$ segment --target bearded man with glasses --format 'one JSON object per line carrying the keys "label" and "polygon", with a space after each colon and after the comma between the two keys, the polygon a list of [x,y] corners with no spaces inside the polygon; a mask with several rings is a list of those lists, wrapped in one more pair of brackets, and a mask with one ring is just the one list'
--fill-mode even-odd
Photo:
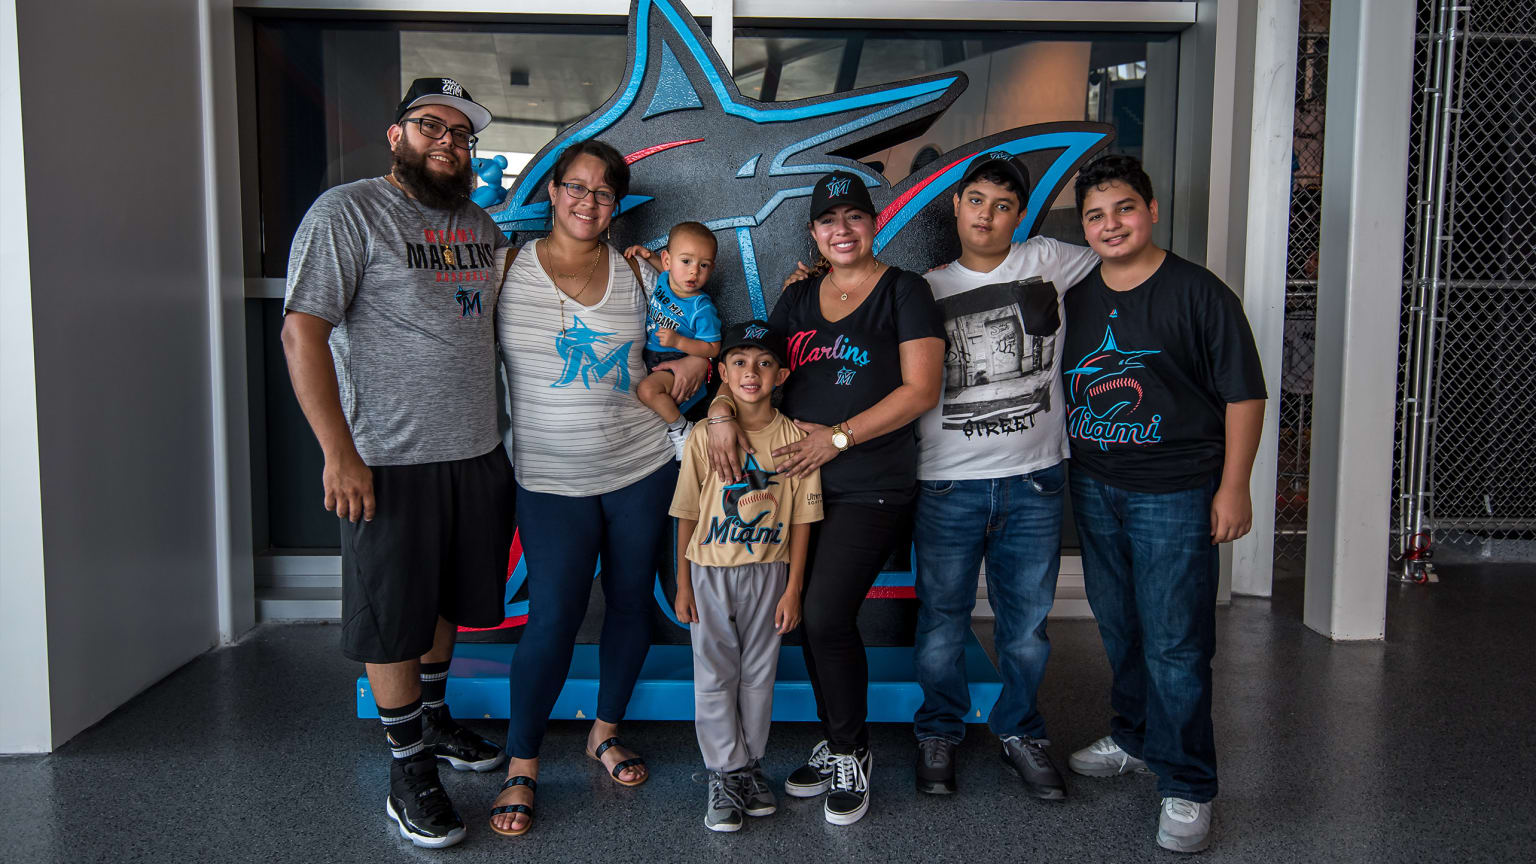
{"label": "bearded man with glasses", "polygon": [[459,770],[492,771],[505,760],[501,749],[457,725],[443,701],[457,626],[492,627],[503,621],[503,590],[513,526],[513,474],[497,428],[495,385],[496,344],[493,323],[507,241],[485,210],[471,202],[471,149],[492,115],[451,78],[422,78],[413,82],[386,133],[394,158],[390,174],[328,189],[312,206],[298,228],[290,253],[282,339],[296,396],[324,452],[324,505],[340,517],[343,595],[342,652],[364,664],[392,755],[387,812],[403,836],[419,847],[453,846],[464,838],[465,826],[437,780],[439,759]]}

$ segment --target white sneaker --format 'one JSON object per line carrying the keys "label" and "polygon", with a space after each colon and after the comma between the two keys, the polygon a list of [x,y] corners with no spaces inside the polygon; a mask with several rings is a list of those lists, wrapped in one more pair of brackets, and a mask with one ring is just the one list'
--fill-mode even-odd
{"label": "white sneaker", "polygon": [[1163,799],[1160,814],[1157,841],[1162,848],[1181,853],[1193,853],[1205,850],[1209,844],[1215,806],[1209,802],[1193,802],[1181,798],[1169,797]]}
{"label": "white sneaker", "polygon": [[1081,775],[1093,777],[1111,777],[1133,772],[1148,772],[1145,761],[1132,756],[1119,747],[1111,736],[1105,736],[1087,747],[1073,753],[1069,758],[1069,765],[1072,771]]}
{"label": "white sneaker", "polygon": [[682,460],[689,435],[694,423],[685,421],[681,427],[677,428],[668,427],[667,432],[668,439],[674,445],[675,457],[678,461]]}

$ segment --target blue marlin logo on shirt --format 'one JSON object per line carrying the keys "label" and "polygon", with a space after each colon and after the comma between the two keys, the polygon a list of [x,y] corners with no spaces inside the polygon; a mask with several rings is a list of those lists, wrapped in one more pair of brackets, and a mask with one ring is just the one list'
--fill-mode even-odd
{"label": "blue marlin logo on shirt", "polygon": [[572,385],[578,377],[585,388],[590,390],[592,376],[600,381],[611,372],[617,372],[613,389],[622,392],[630,391],[629,357],[632,341],[616,347],[600,358],[595,346],[609,344],[607,337],[615,335],[611,332],[600,332],[588,328],[579,316],[574,316],[574,325],[556,337],[556,349],[564,364],[561,376],[551,387],[562,388]]}
{"label": "blue marlin logo on shirt", "polygon": [[1158,429],[1161,416],[1155,413],[1146,422],[1127,419],[1123,416],[1132,414],[1141,406],[1144,393],[1140,370],[1146,369],[1140,358],[1162,352],[1158,350],[1126,350],[1119,347],[1111,327],[1107,325],[1105,336],[1100,346],[1087,354],[1075,367],[1064,371],[1073,407],[1069,415],[1067,429],[1070,438],[1097,443],[1102,451],[1111,443],[1151,444],[1161,441]]}
{"label": "blue marlin logo on shirt", "polygon": [[482,317],[481,294],[479,290],[462,287],[455,291],[455,300],[461,304],[461,318]]}

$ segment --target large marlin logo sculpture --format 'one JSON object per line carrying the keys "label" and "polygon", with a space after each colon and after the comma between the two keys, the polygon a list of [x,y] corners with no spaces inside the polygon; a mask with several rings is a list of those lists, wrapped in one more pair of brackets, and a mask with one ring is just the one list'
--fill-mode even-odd
{"label": "large marlin logo sculpture", "polygon": [[1110,126],[1080,122],[1044,124],[1006,131],[958,146],[893,187],[877,169],[858,161],[923,133],[969,84],[963,72],[949,72],[841,93],[786,102],[762,102],[743,96],[691,14],[676,0],[632,0],[629,20],[630,54],[621,85],[607,102],[557,136],[530,161],[503,203],[489,209],[498,224],[521,243],[549,231],[548,179],[558,155],[572,142],[599,137],[625,154],[633,169],[632,189],[620,206],[611,237],[619,249],[635,242],[660,249],[670,228],[680,221],[700,221],[715,231],[720,245],[710,289],[725,321],[766,318],[785,275],[813,252],[807,230],[807,199],[817,178],[836,168],[863,179],[879,212],[875,250],[884,262],[920,272],[959,255],[948,198],[975,154],[999,148],[1022,156],[1035,182],[1016,239],[1021,241],[1037,231],[1050,205],[1077,167],[1113,140]]}
{"label": "large marlin logo sculpture", "polygon": [[[1013,129],[961,144],[893,186],[872,166],[858,161],[924,133],[969,85],[963,72],[947,72],[852,91],[786,102],[763,102],[743,96],[693,16],[676,0],[632,0],[628,24],[630,53],[621,85],[603,105],[559,134],[532,158],[502,203],[486,208],[501,228],[522,244],[549,231],[548,177],[559,154],[573,142],[599,137],[623,153],[632,168],[632,187],[613,224],[611,241],[621,249],[636,242],[657,250],[678,221],[700,221],[715,231],[719,246],[709,290],[726,322],[768,317],[784,277],[814,252],[807,232],[807,200],[818,177],[839,168],[864,180],[878,212],[875,250],[883,262],[920,273],[957,257],[960,252],[949,202],[955,186],[978,154],[1002,149],[1023,159],[1034,182],[1015,242],[1037,233],[1052,203],[1078,168],[1114,140],[1112,126],[1085,122],[1048,123]],[[523,624],[530,610],[524,589],[526,565],[515,539],[508,571],[506,628]],[[881,574],[869,597],[913,598],[912,572]],[[654,590],[658,610],[677,623],[659,575]]]}

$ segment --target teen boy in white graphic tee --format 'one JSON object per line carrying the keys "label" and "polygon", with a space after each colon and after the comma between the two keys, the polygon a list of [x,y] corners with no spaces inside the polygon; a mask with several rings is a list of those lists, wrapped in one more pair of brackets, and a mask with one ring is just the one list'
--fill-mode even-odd
{"label": "teen boy in white graphic tee", "polygon": [[1067,454],[1061,381],[1061,295],[1099,262],[1092,250],[1041,237],[1011,242],[1023,216],[1029,188],[1027,169],[1011,155],[995,150],[974,158],[953,200],[962,257],[926,276],[946,320],[945,384],[939,405],[919,419],[919,494],[914,531],[919,608],[915,647],[916,673],[925,698],[915,717],[918,790],[941,795],[955,791],[954,749],[963,737],[970,703],[963,658],[982,560],[987,561],[988,597],[996,614],[996,641],[1004,687],[988,722],[1002,743],[1002,759],[1017,771],[1030,794],[1047,799],[1065,798],[1065,786],[1045,751],[1045,727],[1035,703],[1049,648],[1044,625],[1055,596]]}

